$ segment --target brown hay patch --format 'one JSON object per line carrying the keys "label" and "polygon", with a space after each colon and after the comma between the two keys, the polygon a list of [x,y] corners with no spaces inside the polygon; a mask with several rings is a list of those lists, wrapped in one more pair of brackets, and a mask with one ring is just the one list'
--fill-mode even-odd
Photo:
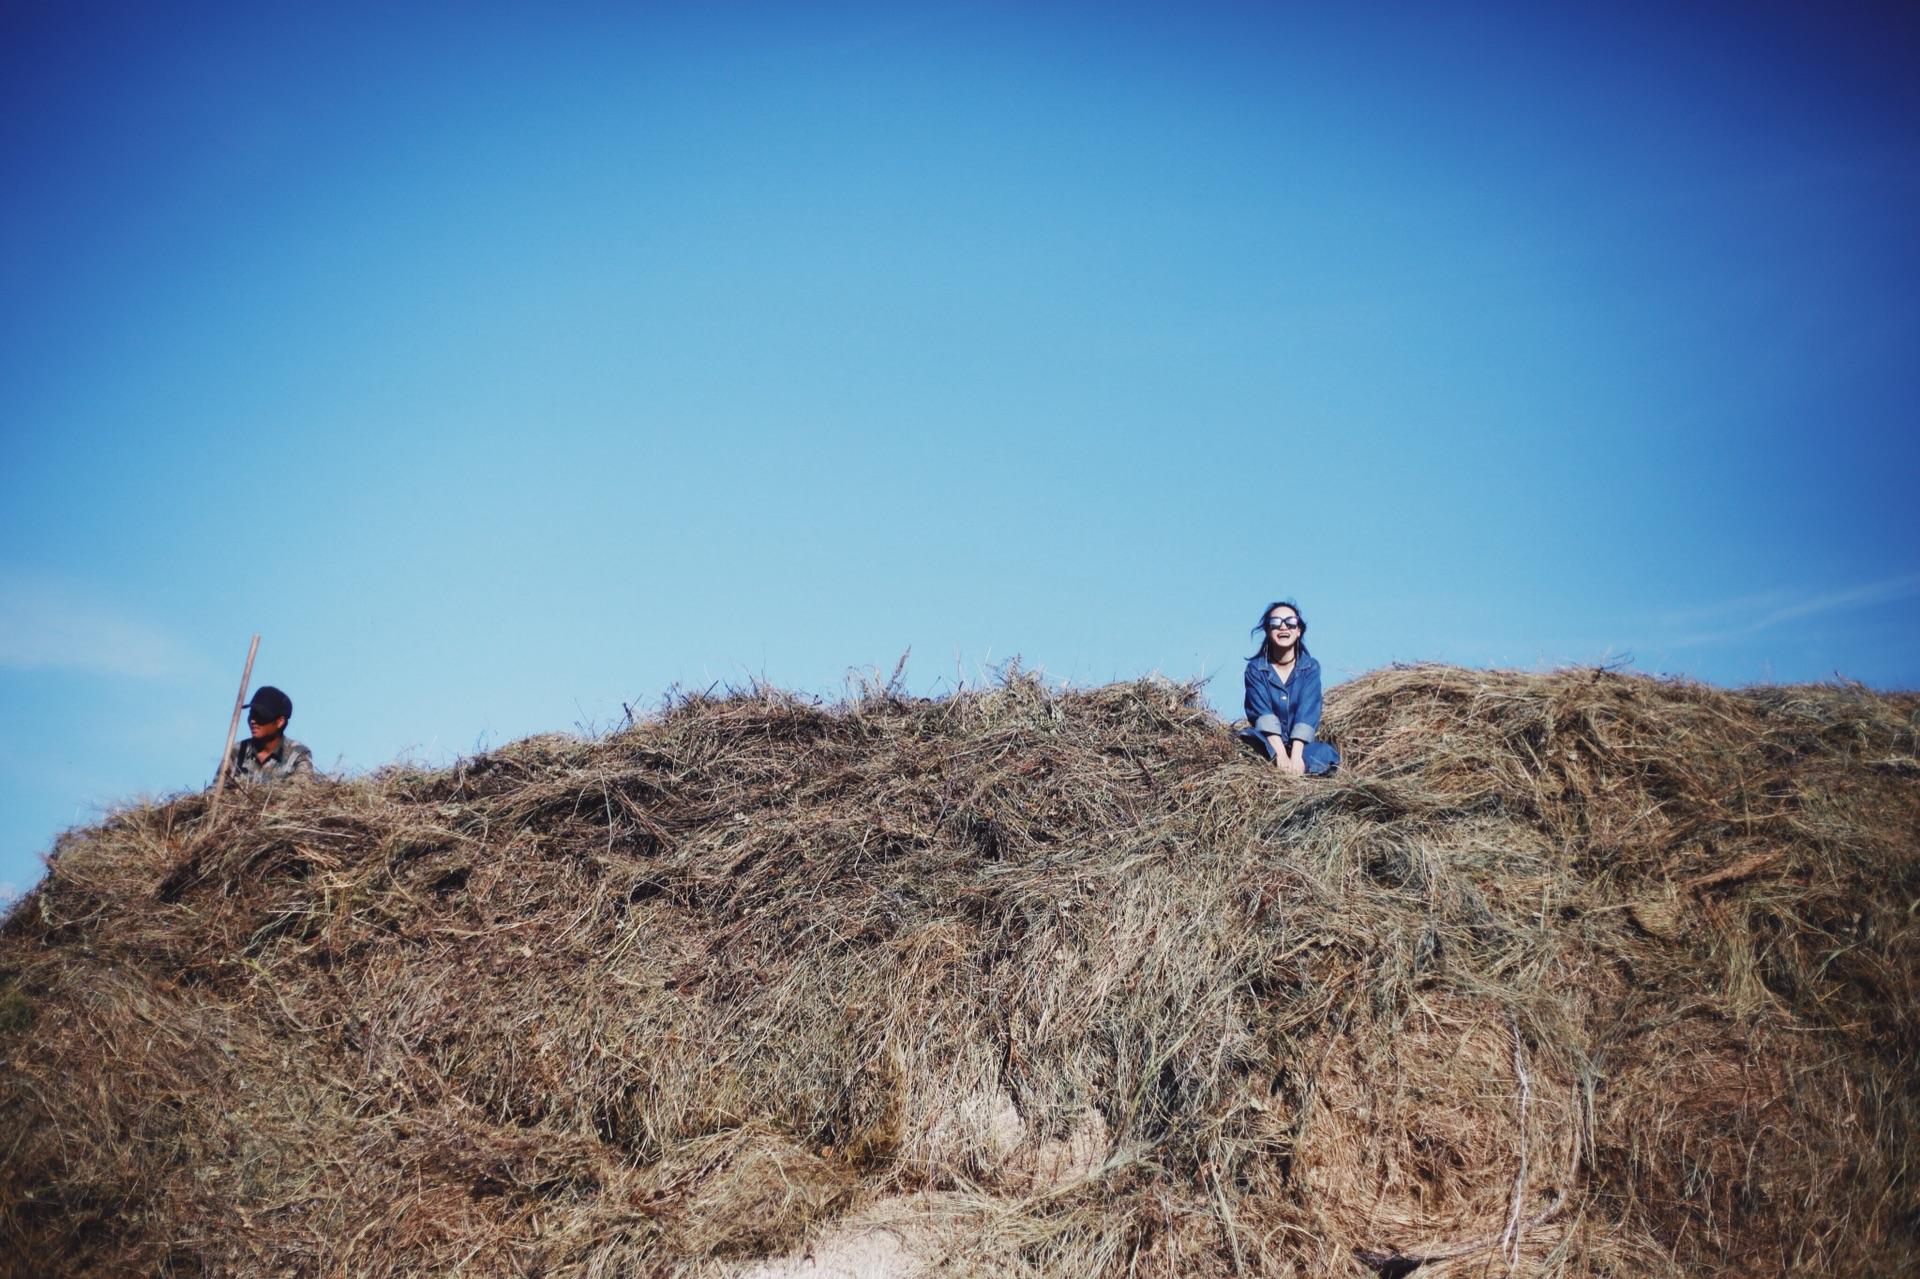
{"label": "brown hay patch", "polygon": [[535,737],[455,766],[251,793],[209,820],[200,795],[132,808],[61,839],[47,879],[0,929],[0,1253],[19,1275],[724,1274],[861,1240],[875,1221],[906,1243],[885,1264],[952,1274],[1355,1274],[1357,1258],[1434,1257],[1421,1272],[1551,1274],[1897,1273],[1916,1264],[1920,850],[1920,699],[1844,687],[1726,691],[1592,670],[1533,675],[1418,667],[1381,671],[1331,692],[1326,726],[1351,763],[1338,778],[1289,784],[1241,754],[1192,689],[1153,681],[1060,692],[1016,672],[999,687],[930,703],[881,687],[832,707],[765,690],[678,700],[653,719],[599,740]]}

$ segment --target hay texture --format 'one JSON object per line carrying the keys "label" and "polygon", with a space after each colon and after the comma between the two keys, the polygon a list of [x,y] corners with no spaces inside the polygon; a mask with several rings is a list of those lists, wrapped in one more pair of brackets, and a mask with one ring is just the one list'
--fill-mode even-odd
{"label": "hay texture", "polygon": [[132,807],[58,842],[48,875],[0,931],[0,1267],[13,1276],[613,1276],[1894,1275],[1920,1263],[1915,1147],[1920,1003],[1920,698],[1837,686],[1721,690],[1594,669],[1529,676],[1426,666],[1379,671],[1330,692],[1326,727],[1349,761],[1334,779],[1287,779],[1239,748],[1190,687],[1152,681],[1065,691],[1014,670],[996,686],[927,702],[877,684],[829,706],[764,689],[675,699],[651,719],[594,739],[534,737],[457,765],[247,792],[209,819],[203,795]]}

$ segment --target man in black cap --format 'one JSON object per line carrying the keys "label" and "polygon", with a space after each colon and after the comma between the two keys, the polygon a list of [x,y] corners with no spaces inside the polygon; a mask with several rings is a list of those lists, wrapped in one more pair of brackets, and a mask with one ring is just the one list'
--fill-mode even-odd
{"label": "man in black cap", "polygon": [[231,773],[237,779],[251,783],[275,781],[296,776],[312,776],[314,771],[310,749],[286,737],[284,730],[293,710],[291,700],[284,692],[273,686],[261,686],[247,705],[251,738],[235,745]]}

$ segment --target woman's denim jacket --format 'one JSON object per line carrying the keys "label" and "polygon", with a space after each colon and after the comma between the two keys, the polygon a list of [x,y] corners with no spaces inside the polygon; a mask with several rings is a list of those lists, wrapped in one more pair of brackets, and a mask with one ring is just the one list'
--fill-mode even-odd
{"label": "woman's denim jacket", "polygon": [[1284,685],[1274,673],[1263,651],[1247,661],[1245,671],[1245,715],[1250,727],[1247,734],[1269,734],[1304,742],[1315,741],[1323,701],[1319,664],[1301,644],[1291,677]]}

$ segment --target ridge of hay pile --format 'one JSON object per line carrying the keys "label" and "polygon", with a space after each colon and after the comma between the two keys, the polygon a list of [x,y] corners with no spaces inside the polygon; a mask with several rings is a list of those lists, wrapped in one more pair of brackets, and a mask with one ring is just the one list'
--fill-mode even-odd
{"label": "ridge of hay pile", "polygon": [[1920,697],[1835,685],[1722,690],[1595,669],[1531,675],[1424,666],[1381,670],[1329,692],[1325,728],[1349,761],[1333,779],[1285,779],[1238,748],[1192,687],[1151,681],[1060,691],[1023,674],[931,702],[877,686],[832,706],[769,691],[678,699],[649,720],[599,738],[535,737],[457,764],[247,793],[209,816],[204,795],[136,806],[60,839],[47,877],[0,930],[0,1264],[28,1276],[1232,1275],[1913,1273],[1920,1254],[1915,1138],[1920,1109]]}

